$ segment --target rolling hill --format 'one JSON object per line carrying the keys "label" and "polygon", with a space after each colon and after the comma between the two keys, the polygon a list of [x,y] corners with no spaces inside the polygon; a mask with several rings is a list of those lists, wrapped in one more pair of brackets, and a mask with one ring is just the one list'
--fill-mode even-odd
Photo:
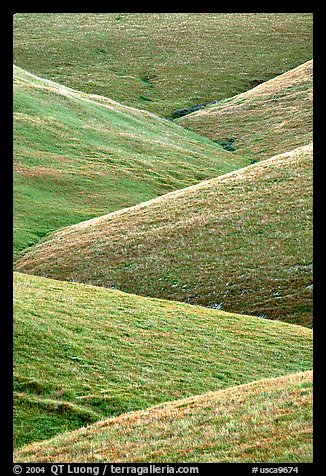
{"label": "rolling hill", "polygon": [[311,369],[312,363],[312,330],[300,326],[193,306],[178,302],[158,300],[76,283],[62,282],[14,272],[14,447],[49,438],[66,431],[75,429],[102,419],[128,412],[148,408],[157,404],[251,382],[256,380],[281,376]]}
{"label": "rolling hill", "polygon": [[312,145],[310,144],[233,172],[163,196],[153,200],[60,230],[32,248],[16,264],[16,270],[67,281],[75,281],[117,289],[141,295],[187,302],[229,311],[282,320],[307,326],[312,325]]}
{"label": "rolling hill", "polygon": [[69,225],[156,197],[170,191],[188,186],[206,178],[216,176],[247,164],[248,160],[233,155],[211,141],[150,113],[124,106],[104,97],[84,94],[36,76],[14,66],[14,227],[14,244],[15,256],[51,231]]}
{"label": "rolling hill", "polygon": [[138,13],[70,14],[66,13],[40,14],[19,13],[14,16],[14,61],[18,66],[46,78],[85,92],[99,94],[131,106],[146,109],[161,115],[170,116],[175,109],[227,98],[251,88],[260,82],[268,80],[312,58],[312,31],[313,15],[309,13],[225,13]]}
{"label": "rolling hill", "polygon": [[312,256],[312,122],[313,104],[312,13],[15,13],[14,20],[14,353],[14,462],[48,462],[199,463],[312,463],[312,303],[313,281]]}
{"label": "rolling hill", "polygon": [[307,144],[312,141],[313,100],[313,61],[311,60],[250,90],[183,117],[178,122],[188,128],[221,143],[229,144],[232,149],[238,152],[251,155],[252,160],[260,160]]}
{"label": "rolling hill", "polygon": [[308,371],[283,377],[263,380],[164,404],[140,411],[129,413],[100,422],[85,428],[58,436],[48,441],[33,444],[16,451],[14,455],[14,462],[101,462],[159,462],[176,463],[229,462],[274,462],[285,463],[312,462],[312,372]]}

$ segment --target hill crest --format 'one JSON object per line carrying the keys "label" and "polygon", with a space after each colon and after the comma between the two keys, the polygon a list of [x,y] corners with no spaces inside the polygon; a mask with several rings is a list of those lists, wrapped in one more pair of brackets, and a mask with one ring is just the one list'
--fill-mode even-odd
{"label": "hill crest", "polygon": [[265,462],[267,457],[269,462],[311,461],[312,401],[311,389],[312,383],[312,371],[308,371],[281,377],[261,380],[222,390],[162,404],[148,409],[121,415],[104,421],[100,421],[91,426],[57,436],[51,440],[26,446],[15,452],[14,458],[15,462],[31,461],[44,462],[67,462],[72,460],[78,462],[104,462],[108,460],[118,462],[257,462]]}
{"label": "hill crest", "polygon": [[304,145],[312,141],[313,99],[313,59],[287,72],[259,85],[252,89],[183,117],[178,122],[184,126],[222,144],[229,144],[233,151],[247,154],[257,161]]}
{"label": "hill crest", "polygon": [[[311,323],[311,292],[312,272],[311,241],[312,145],[310,144],[239,170],[166,195],[151,201],[60,230],[26,253],[16,264],[16,270],[56,278],[115,288],[141,295],[184,301],[247,314],[262,315],[307,324]],[[99,262],[104,262],[105,266],[94,266]]]}

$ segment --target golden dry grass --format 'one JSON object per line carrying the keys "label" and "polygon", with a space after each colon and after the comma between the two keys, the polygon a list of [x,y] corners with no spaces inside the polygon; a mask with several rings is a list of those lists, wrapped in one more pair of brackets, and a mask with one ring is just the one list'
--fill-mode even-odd
{"label": "golden dry grass", "polygon": [[[312,60],[240,95],[225,99],[311,58],[311,15],[301,14],[19,14],[14,17],[16,62],[30,70],[83,91],[77,91],[14,67],[15,107],[15,254],[57,229],[18,260],[15,273],[14,410],[15,462],[279,462],[312,462],[312,413],[311,330],[304,327],[312,325],[312,143],[312,104]],[[182,119],[180,124],[200,132],[201,136],[147,111],[170,116],[173,109],[218,99],[222,102]],[[257,161],[263,162],[234,172],[227,172]],[[129,294],[88,284],[138,293]],[[232,143],[235,153],[223,151]],[[103,96],[126,102],[127,107]]]}
{"label": "golden dry grass", "polygon": [[153,200],[60,230],[29,251],[16,263],[16,269],[27,273],[121,289],[128,292],[154,297],[172,299],[214,307],[229,311],[274,318],[305,325],[312,324],[312,144],[185,189],[170,193]]}
{"label": "golden dry grass", "polygon": [[312,141],[313,83],[313,61],[311,60],[250,90],[214,105],[193,113],[180,119],[179,123],[188,128],[204,135],[214,140],[226,140],[230,138],[236,139],[232,144],[238,152],[249,154],[256,160],[261,160],[275,154],[288,151],[296,147],[304,145]]}
{"label": "golden dry grass", "polygon": [[312,369],[312,330],[300,326],[188,305],[180,302],[151,299],[83,284],[64,282],[14,272],[14,447],[20,447],[25,444],[50,438],[56,435],[114,415],[147,408],[156,404],[241,384],[264,378],[274,377]]}
{"label": "golden dry grass", "polygon": [[14,462],[108,462],[227,462],[312,462],[312,372],[308,371],[278,378],[261,380],[248,384],[167,403],[141,411],[124,414],[79,430],[64,434],[47,441],[32,444],[14,452]]}

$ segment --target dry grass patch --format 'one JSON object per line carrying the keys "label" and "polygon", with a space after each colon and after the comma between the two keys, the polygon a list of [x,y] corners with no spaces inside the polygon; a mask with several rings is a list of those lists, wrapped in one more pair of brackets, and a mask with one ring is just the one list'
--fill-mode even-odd
{"label": "dry grass patch", "polygon": [[33,444],[16,451],[14,455],[15,462],[108,462],[166,462],[170,463],[193,462],[274,462],[286,463],[312,462],[312,372],[308,371],[283,377],[263,380],[223,390],[168,403],[140,411],[125,414],[70,433],[66,433],[48,441]]}
{"label": "dry grass patch", "polygon": [[232,147],[238,152],[250,155],[253,160],[261,160],[275,154],[284,152],[306,144],[312,141],[313,99],[313,64],[311,60],[248,91],[214,105],[193,113],[180,119],[179,123],[188,128],[217,141],[226,141],[232,139]]}
{"label": "dry grass patch", "polygon": [[103,286],[152,297],[171,299],[291,322],[310,326],[312,322],[312,144],[242,169],[163,196],[153,200],[60,230],[29,251],[16,264],[16,269],[27,273]]}
{"label": "dry grass patch", "polygon": [[18,447],[31,442],[47,439],[55,435],[99,420],[130,411],[144,409],[160,403],[245,383],[263,378],[275,377],[294,372],[308,370],[312,368],[312,331],[303,327],[197,307],[178,302],[158,300],[76,283],[62,282],[18,273],[14,273],[14,446]]}

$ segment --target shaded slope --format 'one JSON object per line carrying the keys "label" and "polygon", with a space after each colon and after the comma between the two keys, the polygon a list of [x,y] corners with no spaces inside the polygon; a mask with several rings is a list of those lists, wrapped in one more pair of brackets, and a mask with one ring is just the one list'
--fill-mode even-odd
{"label": "shaded slope", "polygon": [[86,95],[28,73],[15,66],[14,71],[14,160],[15,168],[14,187],[15,249],[16,253],[36,242],[49,231],[156,197],[169,191],[187,186],[209,177],[230,171],[247,163],[244,159],[234,157],[212,142],[145,111],[129,108],[103,97]]}
{"label": "shaded slope", "polygon": [[15,273],[14,332],[14,385],[15,397],[14,420],[14,443],[16,447],[83,426],[88,423],[122,413],[149,407],[156,404],[252,381],[312,369],[312,332],[304,327],[212,310],[176,302],[155,300],[80,284],[63,282]]}
{"label": "shaded slope", "polygon": [[129,413],[104,421],[98,422],[92,426],[59,436],[51,440],[31,445],[18,450],[14,455],[15,462],[120,462],[199,462],[296,462],[312,462],[312,373],[310,371],[277,378],[264,380],[165,404],[141,411]]}
{"label": "shaded slope", "polygon": [[232,311],[279,319],[305,325],[311,325],[312,287],[312,146],[310,145],[228,174],[164,196],[157,199],[58,231],[27,253],[16,265],[16,269],[28,273],[110,287],[147,296],[179,300]]}
{"label": "shaded slope", "polygon": [[313,64],[312,60],[258,86],[253,89],[184,117],[178,122],[184,126],[217,141],[226,141],[231,138],[231,145],[237,152],[250,154],[254,160],[261,160],[275,154],[288,151],[296,147],[305,145],[312,141],[313,85]]}
{"label": "shaded slope", "polygon": [[17,65],[45,77],[86,92],[100,94],[135,107],[142,108],[161,114],[170,115],[173,109],[226,98],[247,90],[260,81],[265,81],[312,58],[312,14],[296,13],[244,13],[227,14],[219,13],[163,13],[137,14],[133,13],[25,14],[14,15],[14,59]]}

